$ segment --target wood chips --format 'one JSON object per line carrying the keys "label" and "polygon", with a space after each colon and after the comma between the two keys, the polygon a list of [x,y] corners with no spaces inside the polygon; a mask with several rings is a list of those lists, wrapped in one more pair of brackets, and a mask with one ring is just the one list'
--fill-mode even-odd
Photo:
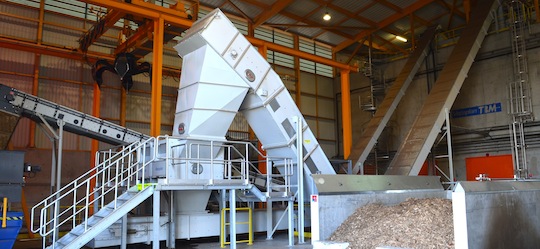
{"label": "wood chips", "polygon": [[367,205],[358,209],[335,231],[330,240],[335,241],[350,242],[350,249],[374,249],[378,247],[385,248],[391,247],[423,249],[439,249],[454,248],[454,242],[452,208],[452,204],[450,200],[437,198],[430,198],[426,199],[409,199],[395,206],[385,206],[378,204]]}

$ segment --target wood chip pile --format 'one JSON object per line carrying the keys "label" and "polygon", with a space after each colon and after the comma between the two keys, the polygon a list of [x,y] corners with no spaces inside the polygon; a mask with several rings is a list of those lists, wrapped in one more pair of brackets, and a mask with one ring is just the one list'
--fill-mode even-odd
{"label": "wood chip pile", "polygon": [[367,205],[358,209],[335,231],[330,240],[334,241],[349,242],[351,249],[374,249],[378,247],[392,247],[422,249],[439,249],[454,248],[454,242],[452,208],[452,204],[450,200],[437,198],[429,198],[427,199],[409,199],[395,206],[386,206],[378,204]]}

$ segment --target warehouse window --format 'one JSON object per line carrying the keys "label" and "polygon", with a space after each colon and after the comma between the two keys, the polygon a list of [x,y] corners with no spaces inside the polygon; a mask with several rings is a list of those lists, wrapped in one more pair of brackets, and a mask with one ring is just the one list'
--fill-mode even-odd
{"label": "warehouse window", "polygon": [[[332,59],[332,51],[330,47],[314,41],[303,38],[299,38],[299,50],[308,53],[316,55],[325,58]],[[326,65],[318,63],[315,63],[311,61],[300,59],[300,70],[332,78],[333,76],[333,70],[331,66]]]}

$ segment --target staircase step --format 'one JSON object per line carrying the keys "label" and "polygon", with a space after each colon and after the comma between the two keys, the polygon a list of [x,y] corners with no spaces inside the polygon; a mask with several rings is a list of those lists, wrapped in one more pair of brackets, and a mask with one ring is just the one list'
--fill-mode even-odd
{"label": "staircase step", "polygon": [[73,234],[70,233],[72,232],[68,233],[61,238],[60,239],[57,243],[60,243],[64,245],[67,245],[76,238],[77,238],[77,235]]}
{"label": "staircase step", "polygon": [[[70,233],[76,236],[81,236],[84,232],[84,228],[82,227],[78,227],[80,226],[76,227],[76,229],[73,229]],[[77,229],[77,228],[81,228],[82,229]]]}

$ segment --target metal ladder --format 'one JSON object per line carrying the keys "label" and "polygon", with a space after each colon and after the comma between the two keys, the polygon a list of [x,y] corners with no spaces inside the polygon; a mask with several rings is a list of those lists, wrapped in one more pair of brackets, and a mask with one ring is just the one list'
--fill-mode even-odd
{"label": "metal ladder", "polygon": [[512,0],[507,2],[510,29],[510,33],[512,37],[513,65],[514,71],[514,80],[508,84],[509,100],[510,107],[509,112],[511,119],[511,124],[510,124],[512,151],[514,166],[514,178],[528,178],[528,170],[524,127],[524,123],[534,120],[532,109],[531,88],[529,81],[527,59],[527,52],[525,40],[525,32],[527,29],[527,17],[525,4],[521,1]]}
{"label": "metal ladder", "polygon": [[[151,138],[143,142],[136,142],[123,147],[119,152],[113,149],[103,152],[97,152],[96,157],[98,164],[94,169],[89,171],[65,186],[61,189],[36,205],[32,209],[32,231],[44,237],[43,247],[46,248],[46,237],[50,237],[51,244],[48,248],[80,248],[101,232],[114,223],[154,193],[153,186],[145,184],[145,169],[155,158],[155,154],[152,150],[156,138]],[[60,229],[68,229],[69,233],[60,238],[58,233]],[[60,210],[60,206],[70,203],[67,208]],[[37,221],[36,213],[39,217],[39,224],[34,225],[33,221]],[[79,224],[76,219],[82,216],[82,220]]]}

